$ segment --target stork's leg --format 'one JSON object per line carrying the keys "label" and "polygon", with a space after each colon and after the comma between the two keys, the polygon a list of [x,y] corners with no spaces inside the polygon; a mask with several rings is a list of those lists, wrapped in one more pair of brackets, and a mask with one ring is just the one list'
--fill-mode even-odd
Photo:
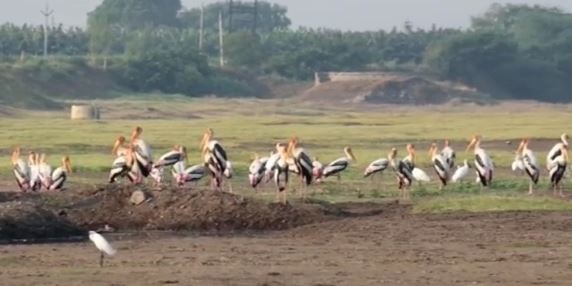
{"label": "stork's leg", "polygon": [[232,193],[233,193],[233,191],[232,184],[230,180],[227,181],[229,188],[229,192]]}
{"label": "stork's leg", "polygon": [[560,197],[564,197],[563,190],[563,185],[561,181],[559,184],[559,193]]}
{"label": "stork's leg", "polygon": [[275,193],[275,202],[278,203],[280,202],[280,190],[278,187]]}
{"label": "stork's leg", "polygon": [[104,257],[104,256],[103,252],[100,252],[100,258],[99,263],[100,267],[103,267]]}
{"label": "stork's leg", "polygon": [[339,173],[338,172],[337,177],[338,182],[341,181],[341,174]]}
{"label": "stork's leg", "polygon": [[533,182],[531,181],[529,181],[529,190],[528,195],[533,195]]}

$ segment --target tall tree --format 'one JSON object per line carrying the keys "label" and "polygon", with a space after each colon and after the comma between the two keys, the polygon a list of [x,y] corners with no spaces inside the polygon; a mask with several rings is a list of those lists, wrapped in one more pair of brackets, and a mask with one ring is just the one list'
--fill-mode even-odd
{"label": "tall tree", "polygon": [[117,25],[123,29],[130,30],[135,30],[150,26],[154,27],[159,26],[178,26],[177,13],[182,9],[181,0],[104,0],[96,9],[88,14],[90,21],[105,23],[109,25]]}
{"label": "tall tree", "polygon": [[[263,1],[259,1],[257,10],[257,31],[261,33],[268,33],[273,31],[286,29],[291,25],[291,21],[287,15],[288,9],[284,6]],[[246,5],[252,7],[253,2],[248,2],[234,1],[233,5],[238,8],[233,9],[232,19],[233,31],[242,31],[244,30],[251,31],[253,23],[253,9],[241,9],[240,7]],[[229,4],[227,1],[214,3],[204,6],[204,27],[206,30],[215,31],[218,29],[218,16],[219,12],[226,16],[228,21],[224,24],[228,26],[229,8]],[[198,29],[199,29],[201,8],[194,8],[181,13],[181,21],[183,26]]]}

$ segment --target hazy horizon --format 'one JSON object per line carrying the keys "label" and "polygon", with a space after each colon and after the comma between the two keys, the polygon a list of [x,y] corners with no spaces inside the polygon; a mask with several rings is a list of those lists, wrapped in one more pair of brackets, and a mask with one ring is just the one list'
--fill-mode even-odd
{"label": "hazy horizon", "polygon": [[[414,27],[429,28],[434,24],[440,27],[465,28],[469,26],[471,17],[481,14],[493,3],[513,3],[550,6],[555,6],[572,12],[572,1],[560,0],[506,0],[502,1],[486,0],[461,1],[457,0],[403,0],[399,1],[377,0],[355,0],[351,1],[331,0],[275,0],[271,2],[287,6],[289,10],[288,14],[293,23],[293,27],[305,26],[315,28],[322,27],[335,29],[360,31],[369,30],[390,29],[395,26],[400,28],[405,21],[410,21]],[[43,24],[43,19],[39,11],[45,7],[46,0],[0,0],[3,8],[0,12],[0,23],[10,22],[17,24]],[[70,26],[86,27],[87,14],[104,0],[49,0],[50,7],[54,9],[55,22]],[[186,8],[197,7],[202,3],[219,2],[215,0],[181,0]]]}

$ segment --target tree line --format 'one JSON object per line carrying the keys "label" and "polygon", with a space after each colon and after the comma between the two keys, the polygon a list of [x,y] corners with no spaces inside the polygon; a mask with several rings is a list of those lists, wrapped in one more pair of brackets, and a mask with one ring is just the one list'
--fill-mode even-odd
{"label": "tree line", "polygon": [[[110,58],[109,68],[126,86],[139,91],[159,90],[194,95],[212,92],[222,86],[226,93],[244,89],[246,85],[231,84],[233,74],[272,75],[299,80],[310,80],[315,71],[362,71],[373,70],[404,71],[427,74],[440,79],[458,81],[474,86],[499,98],[535,99],[555,102],[572,100],[568,92],[572,87],[572,42],[572,15],[557,8],[506,4],[494,4],[483,14],[472,19],[471,27],[465,30],[437,28],[418,29],[408,22],[389,31],[349,32],[325,29],[292,28],[286,7],[259,0],[253,12],[252,2],[234,1],[234,9],[226,1],[207,5],[203,8],[182,9],[181,0],[105,0],[94,10],[88,14],[88,29],[50,27],[50,54],[75,56],[80,55],[106,63]],[[23,55],[41,55],[43,47],[42,27],[5,24],[0,27],[0,56],[4,59],[17,58]],[[217,68],[219,48],[218,29],[219,14],[223,16],[225,30],[224,47],[227,67],[223,70]],[[203,46],[199,51],[201,13],[203,21]]]}

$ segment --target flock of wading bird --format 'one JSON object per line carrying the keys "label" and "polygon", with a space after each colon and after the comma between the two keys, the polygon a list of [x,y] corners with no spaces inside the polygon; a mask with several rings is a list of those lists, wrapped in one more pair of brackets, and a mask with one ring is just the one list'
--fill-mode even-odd
{"label": "flock of wading bird", "polygon": [[[158,186],[164,182],[164,170],[170,167],[174,181],[180,186],[197,182],[207,175],[210,175],[210,185],[213,190],[222,191],[226,182],[231,193],[233,188],[229,180],[233,174],[232,165],[223,146],[215,139],[213,130],[208,127],[200,143],[202,163],[187,168],[187,149],[181,145],[175,145],[171,151],[154,161],[151,148],[142,137],[142,127],[136,127],[132,132],[129,143],[123,135],[116,139],[112,152],[115,157],[109,176],[109,183],[113,183],[124,177],[134,184],[144,183],[144,178],[150,177]],[[298,177],[302,197],[306,196],[306,187],[315,182],[320,184],[325,179],[333,176],[338,178],[356,159],[350,147],[344,147],[345,156],[324,165],[299,146],[299,139],[293,136],[287,144],[279,143],[275,145],[275,150],[269,156],[259,157],[256,153],[249,169],[249,185],[256,190],[261,184],[273,181],[276,188],[276,199],[285,204],[290,175]],[[22,191],[43,189],[48,190],[61,189],[71,169],[69,157],[64,157],[62,166],[52,172],[50,167],[45,161],[45,156],[31,152],[27,163],[20,159],[20,148],[13,151],[12,160],[16,179]],[[396,179],[401,198],[408,198],[410,188],[415,181],[426,182],[431,180],[427,174],[415,165],[416,151],[414,144],[407,144],[406,148],[407,156],[397,160],[397,148],[392,148],[387,157],[373,161],[365,170],[364,177],[383,172],[391,167]],[[449,144],[449,140],[445,140],[444,147],[440,150],[435,142],[430,146],[431,164],[440,182],[440,190],[450,182],[455,183],[462,181],[469,173],[471,166],[465,159],[462,165],[455,167],[456,154]],[[558,195],[563,195],[562,180],[567,168],[569,135],[563,133],[559,140],[549,152],[546,159],[546,166],[553,191]],[[529,194],[533,193],[534,187],[539,181],[541,168],[535,154],[529,147],[530,140],[523,139],[516,150],[512,170],[525,172],[530,177]],[[494,165],[487,151],[480,146],[481,136],[475,134],[465,150],[474,152],[474,167],[477,181],[482,187],[490,187],[493,179]]]}

